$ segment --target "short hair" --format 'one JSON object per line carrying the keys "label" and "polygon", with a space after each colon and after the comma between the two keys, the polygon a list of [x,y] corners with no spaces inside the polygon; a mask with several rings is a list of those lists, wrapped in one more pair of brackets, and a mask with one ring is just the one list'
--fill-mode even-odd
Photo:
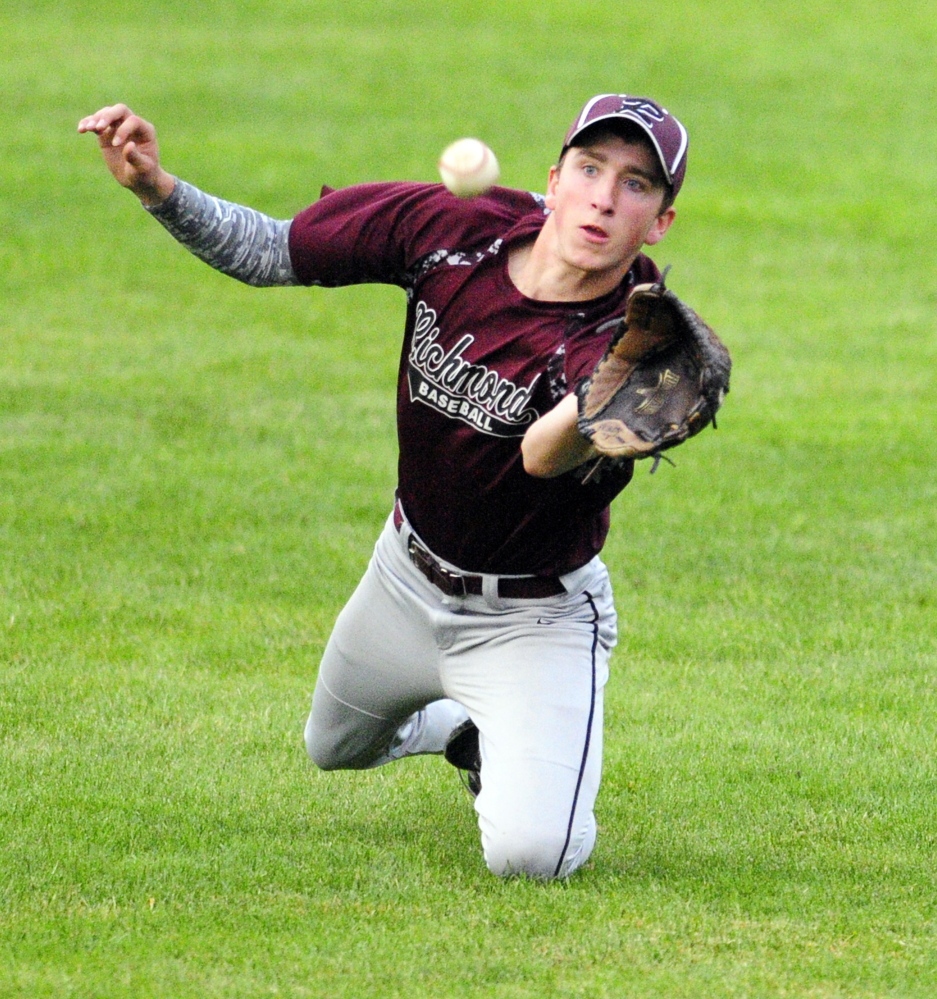
{"label": "short hair", "polygon": [[657,151],[647,134],[639,125],[626,120],[606,121],[598,122],[582,131],[563,151],[556,166],[557,170],[561,169],[569,148],[585,146],[611,138],[616,137],[631,145],[640,145],[650,153],[655,166],[654,186],[660,188],[663,193],[662,203],[657,215],[666,211],[674,202],[675,196],[672,184],[667,182]]}

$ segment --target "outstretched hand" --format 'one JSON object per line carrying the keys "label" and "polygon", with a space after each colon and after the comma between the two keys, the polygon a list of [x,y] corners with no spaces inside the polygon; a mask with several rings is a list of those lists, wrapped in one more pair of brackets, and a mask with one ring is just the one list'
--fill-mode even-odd
{"label": "outstretched hand", "polygon": [[97,133],[102,154],[108,168],[118,183],[132,191],[146,205],[152,207],[167,199],[174,189],[175,179],[161,167],[155,129],[152,124],[136,115],[125,104],[115,104],[82,119],[78,125],[78,133]]}

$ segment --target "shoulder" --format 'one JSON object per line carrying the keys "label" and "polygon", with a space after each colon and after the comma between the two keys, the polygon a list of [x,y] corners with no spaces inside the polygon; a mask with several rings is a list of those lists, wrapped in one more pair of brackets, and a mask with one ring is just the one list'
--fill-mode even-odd
{"label": "shoulder", "polygon": [[324,186],[319,200],[294,218],[294,226],[321,224],[331,218],[364,215],[378,217],[387,224],[404,225],[413,230],[437,224],[457,238],[482,228],[508,229],[527,215],[543,212],[542,199],[539,195],[513,189],[496,187],[485,194],[471,199],[461,199],[450,193],[443,185],[412,182],[386,182],[362,184],[338,189]]}
{"label": "shoulder", "polygon": [[296,216],[290,225],[290,255],[301,282],[333,284],[372,280],[399,283],[414,264],[429,253],[444,250],[469,252],[483,250],[512,230],[526,217],[543,217],[542,200],[532,193],[497,187],[477,198],[459,199],[440,184],[389,182],[357,185],[339,189],[325,187],[319,200]]}

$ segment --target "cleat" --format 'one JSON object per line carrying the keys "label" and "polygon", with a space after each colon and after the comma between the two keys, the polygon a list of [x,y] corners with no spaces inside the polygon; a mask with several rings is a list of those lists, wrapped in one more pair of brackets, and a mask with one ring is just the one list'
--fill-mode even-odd
{"label": "cleat", "polygon": [[478,728],[469,718],[456,727],[449,736],[444,753],[445,759],[460,771],[462,782],[473,797],[477,797],[482,787],[480,774],[481,764]]}

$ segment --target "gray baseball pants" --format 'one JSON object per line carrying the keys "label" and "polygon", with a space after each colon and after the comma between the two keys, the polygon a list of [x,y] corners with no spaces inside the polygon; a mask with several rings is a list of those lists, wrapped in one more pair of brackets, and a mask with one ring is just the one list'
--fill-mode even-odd
{"label": "gray baseball pants", "polygon": [[601,778],[604,689],[610,653],[616,641],[616,617],[607,570],[599,558],[562,578],[568,593],[534,600],[499,598],[496,577],[485,578],[484,595],[447,597],[419,572],[406,553],[411,530],[406,522],[398,529],[389,517],[364,577],[338,618],[322,660],[305,733],[309,755],[321,769],[357,769],[380,765],[410,754],[442,751],[451,730],[469,715],[479,728],[483,787],[475,801],[485,860],[490,870],[497,875],[523,874],[544,879],[567,876],[589,858],[597,836],[593,809]]}

